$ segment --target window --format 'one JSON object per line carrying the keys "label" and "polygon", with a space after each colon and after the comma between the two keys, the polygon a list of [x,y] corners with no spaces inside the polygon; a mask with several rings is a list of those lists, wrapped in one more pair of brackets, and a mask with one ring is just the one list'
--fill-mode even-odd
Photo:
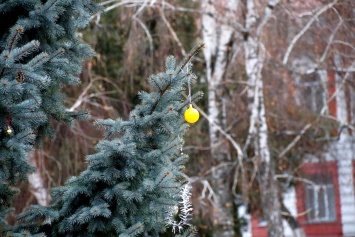
{"label": "window", "polygon": [[330,175],[321,177],[318,175],[311,178],[314,184],[306,184],[306,210],[308,210],[307,217],[309,222],[328,222],[336,220],[335,209],[335,201],[334,188],[331,177]]}
{"label": "window", "polygon": [[302,76],[296,81],[296,85],[298,90],[298,96],[297,101],[296,101],[298,105],[302,105],[304,108],[308,109],[313,112],[317,113],[320,112],[323,107],[326,103],[326,91],[324,87],[324,83],[321,79],[319,73],[310,73],[312,74],[307,74]]}

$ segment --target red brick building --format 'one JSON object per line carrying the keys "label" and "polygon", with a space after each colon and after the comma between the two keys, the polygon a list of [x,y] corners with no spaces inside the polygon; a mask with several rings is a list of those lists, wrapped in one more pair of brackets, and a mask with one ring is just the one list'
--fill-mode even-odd
{"label": "red brick building", "polygon": [[[285,203],[299,222],[308,237],[355,237],[355,197],[354,193],[355,167],[355,159],[332,160],[330,156],[326,160],[319,162],[311,161],[302,167],[306,179],[310,181],[309,183],[305,182],[298,183],[295,188],[284,196]],[[266,227],[264,223],[260,222],[260,218],[252,215],[251,222],[251,229],[252,237],[267,237]],[[285,233],[286,236],[293,236],[292,231],[284,221]],[[353,138],[346,144],[351,145],[353,152],[355,147]],[[345,152],[347,147],[342,147],[341,153]],[[352,172],[351,176],[348,175]]]}
{"label": "red brick building", "polygon": [[[306,158],[301,168],[304,175],[304,179],[288,192],[284,194],[284,202],[285,204],[302,227],[307,237],[355,237],[355,137],[355,133],[347,126],[355,121],[355,89],[344,83],[339,75],[333,71],[318,72],[318,74],[312,82],[311,89],[316,90],[316,93],[309,93],[309,101],[316,113],[320,102],[328,106],[328,114],[334,117],[342,127],[337,133],[338,139],[328,143],[326,150],[322,155],[317,157],[311,154]],[[244,235],[255,237],[266,237],[267,233],[265,223],[261,222],[259,217],[251,214],[251,233]],[[285,237],[291,237],[295,236],[288,224],[284,220]],[[319,85],[325,85],[323,91],[317,89],[317,81],[319,81]],[[333,98],[329,102],[328,98]]]}

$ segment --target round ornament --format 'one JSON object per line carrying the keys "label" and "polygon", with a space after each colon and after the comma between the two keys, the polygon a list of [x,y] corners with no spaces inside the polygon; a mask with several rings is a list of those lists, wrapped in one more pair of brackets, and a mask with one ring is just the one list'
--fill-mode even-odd
{"label": "round ornament", "polygon": [[6,132],[8,135],[11,135],[13,132],[10,126],[8,126]]}
{"label": "round ornament", "polygon": [[13,131],[10,125],[11,125],[11,119],[9,116],[7,119],[7,125],[6,132],[8,135],[12,135]]}
{"label": "round ornament", "polygon": [[194,123],[198,121],[199,117],[199,112],[194,108],[193,108],[191,104],[190,104],[188,109],[185,111],[184,116],[185,120],[189,123]]}

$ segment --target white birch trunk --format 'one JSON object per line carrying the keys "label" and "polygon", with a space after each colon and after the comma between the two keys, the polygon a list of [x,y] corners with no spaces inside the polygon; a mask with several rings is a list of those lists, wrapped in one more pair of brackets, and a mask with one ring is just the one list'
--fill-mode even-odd
{"label": "white birch trunk", "polygon": [[286,237],[306,237],[305,233],[301,226],[300,225],[297,220],[297,207],[296,192],[294,187],[291,187],[290,189],[283,193],[283,205],[281,209],[284,217],[283,223],[284,229],[284,233]]}
{"label": "white birch trunk", "polygon": [[353,170],[352,159],[354,154],[353,150],[349,150],[349,146],[352,146],[350,139],[342,139],[339,141],[338,160],[337,164],[338,166],[338,176],[340,199],[340,208],[342,220],[342,230],[344,236],[355,236],[355,195],[353,174]]}
{"label": "white birch trunk", "polygon": [[30,185],[31,192],[32,192],[36,199],[38,204],[44,206],[48,206],[50,200],[50,196],[46,187],[45,186],[44,181],[40,172],[36,161],[34,152],[30,152],[28,156],[30,165],[36,168],[36,171],[28,176],[28,180]]}
{"label": "white birch trunk", "polygon": [[[204,0],[202,6],[207,13],[202,15],[203,40],[205,44],[205,48],[204,53],[206,61],[208,85],[208,98],[209,120],[214,122],[220,127],[224,127],[225,118],[223,93],[222,86],[228,61],[228,48],[233,36],[233,28],[216,20],[224,17],[222,16],[215,17],[218,15],[216,7],[212,1]],[[214,201],[213,224],[214,236],[219,237],[231,237],[235,236],[233,211],[233,197],[230,188],[231,180],[225,178],[225,171],[222,169],[215,169],[213,173],[212,187],[217,195]],[[228,142],[213,123],[209,123],[209,127],[211,154],[213,159],[219,164],[230,159],[229,148]],[[237,7],[237,0],[229,0],[231,1],[219,2],[224,8],[232,11]]]}
{"label": "white birch trunk", "polygon": [[[248,93],[250,117],[250,124],[247,142],[253,141],[255,153],[259,160],[258,167],[258,179],[261,196],[264,218],[267,221],[268,237],[279,237],[283,236],[283,229],[281,213],[281,208],[278,193],[278,186],[274,177],[273,161],[271,158],[268,142],[268,128],[266,119],[263,89],[263,83],[261,73],[264,59],[262,50],[260,49],[261,45],[258,37],[262,27],[262,25],[256,26],[258,18],[253,0],[246,1],[246,27],[247,35],[244,42],[246,71],[249,88]],[[265,19],[271,15],[271,8],[264,12],[267,14],[261,22],[265,22]]]}
{"label": "white birch trunk", "polygon": [[[337,119],[340,123],[342,125],[348,124],[347,104],[346,100],[345,91],[345,83],[343,78],[337,73],[335,74],[336,92],[336,115]],[[337,54],[333,57],[335,57],[334,62],[336,66],[337,67],[341,67],[342,63],[339,58],[341,57]],[[345,130],[341,132],[343,133],[345,132],[347,135],[346,129]]]}
{"label": "white birch trunk", "polygon": [[[353,174],[353,162],[355,150],[354,141],[349,134],[348,129],[343,129],[340,135],[340,139],[336,143],[334,148],[335,152],[334,156],[337,158],[338,178],[340,198],[340,206],[343,236],[355,236],[355,192]],[[336,72],[336,88],[337,92],[336,97],[336,106],[337,108],[336,117],[340,124],[343,125],[348,124],[348,120],[347,101],[345,93],[345,87],[346,85],[343,78]],[[343,65],[339,58],[339,55],[336,54],[334,59],[335,65],[340,69]],[[350,98],[355,96],[350,93]]]}

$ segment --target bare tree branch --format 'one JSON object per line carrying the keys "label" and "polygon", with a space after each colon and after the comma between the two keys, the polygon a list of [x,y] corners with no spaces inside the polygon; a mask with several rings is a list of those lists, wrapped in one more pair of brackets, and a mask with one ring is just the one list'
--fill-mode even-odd
{"label": "bare tree branch", "polygon": [[260,24],[258,26],[256,32],[256,36],[259,37],[264,27],[271,17],[272,15],[273,10],[278,4],[280,0],[270,0],[265,8],[264,15],[263,19],[262,19]]}
{"label": "bare tree branch", "polygon": [[[149,1],[150,0],[145,0],[143,3],[132,17],[134,19],[140,14],[147,5]],[[154,2],[153,3],[154,5]]]}
{"label": "bare tree branch", "polygon": [[176,33],[172,27],[170,23],[166,18],[164,12],[161,8],[157,8],[159,9],[159,12],[170,33],[175,41],[179,47],[183,56],[186,56],[186,52],[183,46]]}
{"label": "bare tree branch", "polygon": [[283,59],[283,64],[285,65],[287,62],[290,54],[298,40],[301,38],[310,27],[317,18],[323,13],[334,6],[338,1],[339,0],[334,0],[330,3],[325,5],[316,13],[313,16],[310,20],[300,32],[293,38],[286,51],[285,55]]}
{"label": "bare tree branch", "polygon": [[[319,114],[316,119],[312,122],[305,125],[304,127],[299,133],[293,140],[292,142],[288,144],[288,146],[279,153],[278,158],[280,158],[286,155],[286,153],[290,151],[297,143],[302,137],[308,129],[310,129],[313,125],[315,123],[319,120],[320,117],[324,115],[327,109],[328,105],[328,103],[334,99],[344,85],[350,74],[349,70],[344,76],[341,84],[336,90],[328,99],[326,103],[322,108]],[[347,126],[351,128],[355,128],[354,127],[348,124],[343,124],[341,125]],[[348,67],[351,68],[355,66],[355,61]]]}
{"label": "bare tree branch", "polygon": [[195,104],[194,105],[194,106],[200,113],[209,123],[213,124],[218,131],[225,136],[226,139],[230,141],[232,145],[237,152],[237,157],[239,164],[243,165],[242,164],[243,158],[244,157],[243,152],[239,144],[226,132],[213,120],[211,120],[207,114],[199,107]]}
{"label": "bare tree branch", "polygon": [[151,62],[153,62],[153,54],[154,56],[153,50],[154,52],[153,43],[153,39],[148,29],[144,23],[138,18],[132,18],[139,23],[145,32],[148,38],[150,51]]}
{"label": "bare tree branch", "polygon": [[283,151],[279,153],[278,158],[282,158],[287,153],[291,150],[302,137],[305,133],[306,131],[312,127],[312,123],[308,123],[308,124],[304,126],[304,127],[300,132],[292,141],[292,142],[288,144],[286,148],[282,150]]}
{"label": "bare tree branch", "polygon": [[325,59],[329,51],[330,47],[332,44],[335,36],[340,27],[342,26],[344,21],[343,20],[339,14],[338,15],[340,19],[339,23],[337,25],[333,31],[330,37],[329,38],[328,43],[325,50],[324,51],[324,52],[319,61],[318,64],[322,63]]}

